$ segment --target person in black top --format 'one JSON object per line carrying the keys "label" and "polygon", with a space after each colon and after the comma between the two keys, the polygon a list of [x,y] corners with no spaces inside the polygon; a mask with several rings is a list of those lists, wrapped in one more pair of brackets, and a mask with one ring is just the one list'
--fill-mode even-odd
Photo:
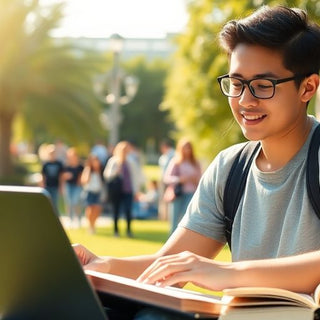
{"label": "person in black top", "polygon": [[47,152],[48,160],[43,164],[41,174],[42,172],[42,185],[49,193],[51,197],[52,202],[55,208],[58,215],[59,215],[58,203],[61,181],[63,170],[63,165],[60,161],[56,159],[55,150],[55,145],[48,145]]}

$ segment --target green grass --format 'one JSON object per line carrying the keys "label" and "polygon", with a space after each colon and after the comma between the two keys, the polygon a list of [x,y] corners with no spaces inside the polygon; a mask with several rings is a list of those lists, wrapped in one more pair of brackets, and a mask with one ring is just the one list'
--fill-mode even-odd
{"label": "green grass", "polygon": [[[119,228],[121,237],[114,239],[113,234],[112,223],[104,227],[97,228],[97,233],[93,235],[90,235],[85,228],[67,230],[67,233],[72,243],[81,243],[96,254],[101,255],[115,256],[119,257],[140,255],[153,253],[162,247],[168,236],[169,230],[169,224],[167,221],[149,220],[135,220],[132,224],[132,229],[134,233],[134,238],[130,239],[125,236],[126,225],[124,220],[120,220]],[[216,259],[220,261],[231,261],[230,252],[227,247],[221,251],[221,252]],[[191,284],[189,284],[185,287],[190,290],[194,290],[202,292],[210,292],[207,290],[201,289]]]}
{"label": "green grass", "polygon": [[134,234],[134,238],[126,238],[125,233],[126,227],[124,219],[119,221],[120,238],[113,237],[113,225],[111,224],[105,227],[97,228],[97,233],[91,236],[85,228],[79,229],[71,229],[66,231],[72,243],[80,243],[84,245],[94,252],[99,255],[107,255],[120,257],[153,253],[159,249],[167,239],[169,228],[168,222],[152,220],[140,221],[132,221],[132,229]]}
{"label": "green grass", "polygon": [[148,180],[155,180],[159,181],[161,176],[160,169],[158,165],[145,165],[143,168],[144,173]]}

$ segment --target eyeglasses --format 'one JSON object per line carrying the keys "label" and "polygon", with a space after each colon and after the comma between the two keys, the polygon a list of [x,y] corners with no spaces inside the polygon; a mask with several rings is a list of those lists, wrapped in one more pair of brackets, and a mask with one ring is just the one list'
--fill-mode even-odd
{"label": "eyeglasses", "polygon": [[299,79],[306,77],[305,75],[294,75],[296,76],[281,79],[277,79],[257,78],[249,80],[245,80],[227,75],[224,75],[217,78],[222,92],[225,96],[235,98],[240,97],[244,91],[245,85],[247,85],[251,93],[255,98],[262,99],[269,99],[273,97],[275,93],[275,86],[281,83]]}

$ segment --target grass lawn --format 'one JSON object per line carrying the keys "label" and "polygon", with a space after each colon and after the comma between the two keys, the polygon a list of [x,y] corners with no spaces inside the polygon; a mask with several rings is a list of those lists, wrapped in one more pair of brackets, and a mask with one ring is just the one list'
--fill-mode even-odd
{"label": "grass lawn", "polygon": [[[126,225],[124,220],[120,220],[119,228],[121,236],[121,230],[124,235],[114,239],[113,234],[112,223],[97,228],[97,233],[94,235],[89,234],[85,228],[77,229],[72,229],[66,230],[71,242],[74,243],[80,243],[98,255],[107,255],[120,257],[154,253],[159,249],[167,239],[169,228],[169,223],[165,221],[151,220],[134,220],[132,224],[132,229],[134,233],[134,238],[130,239],[125,236]],[[226,248],[218,255],[217,260],[222,261],[230,261],[230,251]],[[195,290],[203,292],[208,292],[192,285],[188,284],[186,288],[190,290]]]}
{"label": "grass lawn", "polygon": [[66,231],[72,243],[80,243],[86,246],[98,255],[108,255],[120,257],[123,256],[128,256],[152,253],[160,248],[167,238],[169,227],[168,223],[163,221],[144,220],[134,220],[132,223],[132,229],[134,234],[134,238],[127,238],[125,235],[126,225],[124,220],[120,220],[119,223],[120,237],[118,238],[113,237],[113,226],[111,221],[109,225],[102,227],[98,227],[96,234],[92,235],[88,233],[87,229],[83,228],[79,229],[70,229]]}

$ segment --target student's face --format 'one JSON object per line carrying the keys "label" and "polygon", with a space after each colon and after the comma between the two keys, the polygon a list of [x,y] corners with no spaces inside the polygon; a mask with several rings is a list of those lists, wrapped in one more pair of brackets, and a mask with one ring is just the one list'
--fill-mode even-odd
{"label": "student's face", "polygon": [[[290,81],[276,85],[275,94],[271,99],[258,99],[254,97],[246,85],[242,95],[237,98],[228,98],[234,117],[239,124],[245,137],[250,140],[256,140],[279,139],[287,134],[306,119],[306,111],[305,104],[300,100],[301,92],[297,88],[294,81]],[[267,78],[276,79],[291,77],[293,73],[284,67],[282,61],[282,57],[280,53],[263,47],[243,44],[239,44],[232,53],[230,59],[230,68],[229,75],[246,80],[250,80],[261,75],[267,75]]]}

